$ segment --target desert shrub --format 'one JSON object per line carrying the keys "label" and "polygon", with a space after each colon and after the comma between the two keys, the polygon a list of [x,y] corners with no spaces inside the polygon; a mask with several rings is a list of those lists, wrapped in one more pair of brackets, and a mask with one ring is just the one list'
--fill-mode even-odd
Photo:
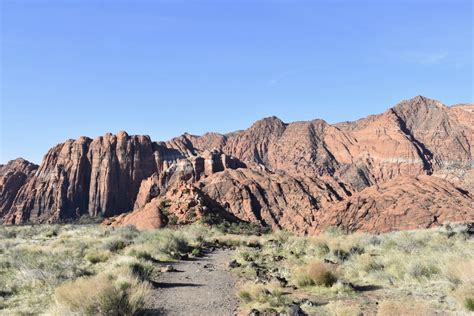
{"label": "desert shrub", "polygon": [[149,284],[141,281],[129,273],[121,275],[108,275],[103,273],[96,276],[84,278],[80,278],[62,285],[55,290],[56,309],[61,313],[68,314],[93,315],[137,315],[143,312],[143,308],[150,295],[151,288]]}
{"label": "desert shrub", "polygon": [[152,264],[145,262],[133,262],[129,264],[129,268],[132,274],[137,277],[142,281],[147,281],[152,279],[155,271],[154,267]]}
{"label": "desert shrub", "polygon": [[350,255],[361,255],[365,253],[365,248],[360,245],[354,245],[350,247],[349,251]]}
{"label": "desert shrub", "polygon": [[284,291],[279,288],[275,288],[270,291],[267,300],[270,307],[279,307],[287,305],[289,302],[286,296]]}
{"label": "desert shrub", "polygon": [[350,255],[350,253],[349,252],[342,249],[334,249],[333,251],[333,255],[340,261],[345,261],[349,259]]}
{"label": "desert shrub", "polygon": [[245,290],[241,290],[238,292],[238,296],[243,302],[248,303],[252,301],[252,296],[249,291]]}
{"label": "desert shrub", "polygon": [[130,241],[128,241],[121,239],[113,239],[108,241],[103,245],[103,249],[109,250],[110,252],[114,252],[114,253],[119,251],[130,245]]}
{"label": "desert shrub", "polygon": [[295,277],[296,284],[300,287],[310,286],[314,285],[321,286],[330,287],[338,280],[332,268],[325,264],[320,262],[312,262],[297,270],[294,277]]}
{"label": "desert shrub", "polygon": [[337,278],[335,275],[327,265],[320,263],[311,263],[310,265],[309,263],[307,270],[308,274],[313,281],[316,285],[320,285],[328,287],[332,286],[337,280]]}
{"label": "desert shrub", "polygon": [[186,240],[180,236],[170,234],[165,236],[159,244],[159,249],[164,253],[169,255],[173,257],[175,257],[181,253],[185,253],[189,250],[188,244]]}
{"label": "desert shrub", "polygon": [[134,250],[132,251],[131,251],[130,255],[135,256],[137,259],[149,261],[154,261],[154,259],[152,255],[149,252],[141,250]]}
{"label": "desert shrub", "polygon": [[251,237],[244,239],[244,244],[246,247],[255,248],[259,248],[261,247],[261,243],[258,237],[253,236],[249,236]]}
{"label": "desert shrub", "polygon": [[244,261],[248,262],[255,261],[255,259],[256,253],[252,252],[244,251],[240,253],[240,255]]}
{"label": "desert shrub", "polygon": [[247,282],[249,283],[244,284],[241,289],[238,293],[238,296],[242,299],[247,301],[248,302],[253,301],[263,303],[265,303],[270,293],[265,287],[265,286],[261,284],[256,284],[251,282]]}
{"label": "desert shrub", "polygon": [[244,284],[238,292],[238,297],[245,303],[255,302],[262,304],[267,304],[271,307],[278,307],[285,306],[288,302],[284,292],[279,288],[267,289],[264,285],[260,284],[256,284],[251,282],[247,282],[249,283]]}
{"label": "desert shrub", "polygon": [[242,245],[243,241],[244,240],[240,237],[233,235],[225,235],[223,236],[219,236],[219,237],[215,239],[215,241],[217,244],[229,247],[238,247]]}
{"label": "desert shrub", "polygon": [[10,227],[0,226],[0,238],[5,239],[9,239],[16,238],[17,234],[16,230],[14,228]]}
{"label": "desert shrub", "polygon": [[58,225],[53,225],[55,226],[51,226],[45,233],[45,237],[50,238],[58,236],[60,229]]}
{"label": "desert shrub", "polygon": [[430,264],[426,264],[421,262],[413,262],[408,266],[408,270],[407,273],[410,278],[416,278],[414,279],[421,281],[419,280],[429,279],[434,275],[438,274],[439,273],[439,269],[435,266]]}
{"label": "desert shrub", "polygon": [[368,254],[364,254],[358,257],[358,265],[360,269],[368,273],[375,271],[380,271],[384,269],[384,265],[380,261],[380,260]]}
{"label": "desert shrub", "polygon": [[138,237],[140,234],[140,232],[135,226],[131,225],[121,227],[117,228],[112,231],[111,235],[116,236],[118,236],[125,240],[131,241]]}
{"label": "desert shrub", "polygon": [[322,257],[327,255],[330,253],[330,249],[326,242],[317,242],[315,246],[315,251],[317,256]]}
{"label": "desert shrub", "polygon": [[44,285],[52,287],[66,280],[86,274],[86,272],[81,265],[81,259],[74,256],[70,252],[60,253],[48,253],[38,250],[19,249],[10,254],[10,259],[16,268],[15,281],[15,286],[21,288],[30,287],[34,287],[38,285]]}
{"label": "desert shrub", "polygon": [[424,235],[422,234],[416,234],[412,232],[401,232],[398,237],[395,241],[396,247],[403,252],[410,254],[412,254],[419,251],[424,248],[427,242]]}
{"label": "desert shrub", "polygon": [[361,315],[361,311],[359,307],[360,306],[348,304],[347,302],[339,301],[331,301],[330,303],[325,306],[331,316],[357,316]]}
{"label": "desert shrub", "polygon": [[304,269],[302,269],[295,272],[294,277],[295,282],[298,287],[305,287],[314,285],[314,282]]}
{"label": "desert shrub", "polygon": [[262,226],[254,223],[244,222],[229,222],[224,220],[215,226],[215,227],[219,232],[227,234],[246,235],[259,235],[266,234],[271,232],[271,227],[267,226]]}
{"label": "desert shrub", "polygon": [[146,248],[154,257],[165,256],[178,259],[180,256],[180,254],[187,253],[190,248],[188,243],[188,239],[182,233],[166,229],[161,230],[147,231],[137,238],[136,243],[144,245]]}
{"label": "desert shrub", "polygon": [[100,262],[105,262],[109,259],[110,255],[110,253],[106,251],[102,251],[94,250],[96,251],[91,251],[86,254],[84,258],[88,261],[93,264],[102,263]]}
{"label": "desert shrub", "polygon": [[474,297],[468,297],[464,299],[464,307],[469,311],[473,311],[474,313]]}

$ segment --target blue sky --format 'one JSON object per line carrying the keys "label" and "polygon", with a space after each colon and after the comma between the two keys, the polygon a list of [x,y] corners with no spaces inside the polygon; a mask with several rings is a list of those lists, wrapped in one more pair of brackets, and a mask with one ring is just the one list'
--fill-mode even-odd
{"label": "blue sky", "polygon": [[170,1],[15,0],[0,0],[1,10],[1,140],[0,163],[21,156],[38,163],[50,147],[67,139],[86,135],[92,137],[121,130],[134,134],[148,134],[155,140],[165,140],[186,132],[201,134],[207,131],[227,132],[247,127],[260,118],[275,115],[288,122],[321,118],[329,122],[351,120],[381,112],[401,100],[421,94],[449,104],[473,101],[473,9],[471,0],[301,1],[241,1]]}

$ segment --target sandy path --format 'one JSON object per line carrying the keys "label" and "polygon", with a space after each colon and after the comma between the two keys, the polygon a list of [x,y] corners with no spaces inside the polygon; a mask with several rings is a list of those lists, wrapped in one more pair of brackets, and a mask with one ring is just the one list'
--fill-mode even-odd
{"label": "sandy path", "polygon": [[235,291],[235,280],[228,270],[227,265],[232,255],[232,250],[216,250],[202,258],[192,261],[182,261],[171,264],[176,268],[177,272],[169,272],[163,273],[158,277],[155,288],[151,308],[148,315],[235,315],[237,307],[237,301]]}

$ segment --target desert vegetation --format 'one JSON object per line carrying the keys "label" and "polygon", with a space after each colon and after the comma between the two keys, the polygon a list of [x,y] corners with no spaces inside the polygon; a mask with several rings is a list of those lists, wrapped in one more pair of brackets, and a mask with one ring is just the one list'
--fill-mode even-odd
{"label": "desert vegetation", "polygon": [[213,227],[200,223],[174,229],[161,229],[141,232],[130,226],[115,229],[98,225],[57,225],[0,227],[0,313],[24,315],[45,313],[55,315],[75,314],[82,315],[137,315],[145,312],[153,288],[159,281],[160,267],[166,262],[200,256],[204,251],[217,247],[235,248],[234,257],[229,263],[229,269],[239,279],[236,294],[241,304],[239,312],[244,315],[266,312],[270,315],[293,308],[310,315],[427,315],[447,313],[466,314],[474,310],[474,242],[463,225],[446,225],[440,228],[374,235],[359,233],[347,235],[334,228],[318,236],[299,236],[283,231],[269,232],[250,225],[223,224]]}
{"label": "desert vegetation", "polygon": [[234,272],[247,281],[242,283],[238,294],[243,304],[242,309],[246,311],[266,311],[270,314],[285,311],[290,305],[296,305],[309,315],[409,315],[466,314],[473,311],[474,280],[472,276],[474,269],[474,243],[467,233],[467,225],[446,225],[438,229],[408,231],[374,235],[359,233],[347,235],[334,228],[319,236],[299,237],[283,231],[259,237],[257,244],[239,247],[235,255]]}
{"label": "desert vegetation", "polygon": [[76,314],[83,315],[136,315],[142,313],[146,308],[151,291],[153,280],[158,274],[159,262],[178,260],[184,256],[190,256],[203,246],[205,230],[202,226],[192,226],[178,230],[165,229],[143,232],[139,232],[131,226],[116,229],[112,229],[96,225],[46,225],[38,226],[0,227],[0,313],[25,315],[45,313],[56,315]]}

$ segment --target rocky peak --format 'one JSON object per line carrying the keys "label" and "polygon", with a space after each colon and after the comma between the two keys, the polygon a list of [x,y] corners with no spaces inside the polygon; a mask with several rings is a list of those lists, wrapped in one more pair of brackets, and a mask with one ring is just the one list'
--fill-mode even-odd
{"label": "rocky peak", "polygon": [[29,174],[34,171],[38,169],[38,165],[32,163],[25,159],[21,157],[8,161],[6,165],[0,164],[0,176],[2,176],[9,172],[15,171],[20,172],[27,174]]}

